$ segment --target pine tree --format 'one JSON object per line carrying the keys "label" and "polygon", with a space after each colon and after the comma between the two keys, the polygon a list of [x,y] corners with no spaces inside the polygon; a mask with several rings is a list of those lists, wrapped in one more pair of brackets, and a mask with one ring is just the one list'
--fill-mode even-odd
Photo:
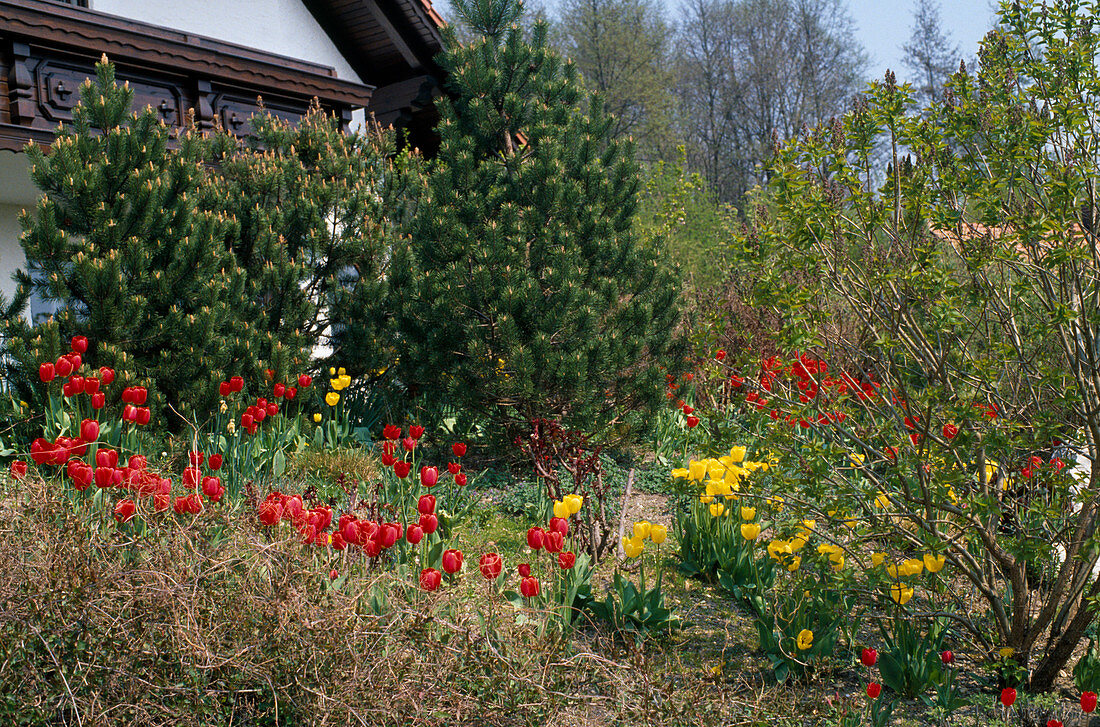
{"label": "pine tree", "polygon": [[634,228],[640,181],[630,142],[611,138],[611,121],[599,98],[584,92],[575,70],[548,47],[546,24],[536,22],[528,36],[516,24],[522,9],[518,0],[457,0],[454,8],[481,37],[465,45],[450,36],[442,59],[452,96],[439,101],[441,142],[413,226],[412,242],[396,248],[391,279],[401,334],[400,378],[416,391],[459,406],[463,411],[492,416],[494,426],[550,417],[587,432],[606,433],[609,425],[625,423],[633,413],[652,411],[660,395],[660,361],[672,352],[679,311],[677,281],[659,264],[654,249],[639,245]]}
{"label": "pine tree", "polygon": [[[83,83],[71,125],[60,128],[48,154],[32,143],[26,147],[35,184],[44,193],[34,210],[21,216],[21,242],[28,268],[17,273],[22,296],[32,293],[59,306],[51,320],[33,325],[23,317],[10,317],[1,324],[9,351],[22,365],[36,371],[39,358],[58,354],[50,349],[73,335],[86,335],[93,345],[84,358],[90,365],[116,368],[121,383],[141,383],[148,388],[151,407],[171,405],[188,417],[205,411],[216,399],[219,379],[258,365],[247,321],[238,315],[245,292],[244,279],[224,241],[229,222],[222,214],[196,210],[195,200],[206,175],[202,165],[202,139],[192,130],[181,131],[171,149],[171,131],[151,108],[131,113],[132,89],[116,84],[114,67],[104,57],[96,67],[96,80]],[[164,419],[172,428],[183,425],[175,416]]]}
{"label": "pine tree", "polygon": [[401,218],[406,180],[415,168],[415,155],[396,152],[395,134],[370,121],[363,133],[347,134],[317,105],[296,124],[265,113],[252,118],[252,132],[243,143],[227,132],[211,137],[210,159],[217,169],[202,194],[202,208],[227,213],[232,222],[226,240],[247,277],[247,317],[256,329],[269,334],[267,348],[260,353],[280,373],[283,360],[307,360],[312,349],[320,344],[333,347],[332,361],[355,375],[389,366],[394,354],[387,303],[387,267],[396,224]]}

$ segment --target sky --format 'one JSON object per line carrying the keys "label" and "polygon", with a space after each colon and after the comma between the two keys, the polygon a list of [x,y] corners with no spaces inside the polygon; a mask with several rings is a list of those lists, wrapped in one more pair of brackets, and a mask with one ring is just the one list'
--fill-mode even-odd
{"label": "sky", "polygon": [[[902,47],[912,33],[914,0],[848,0],[850,13],[857,27],[857,37],[863,44],[870,58],[868,69],[871,78],[882,78],[889,67],[901,77],[905,70],[901,63]],[[988,0],[940,0],[940,15],[943,26],[950,39],[959,46],[965,58],[976,58],[978,42],[991,27],[994,12]]]}

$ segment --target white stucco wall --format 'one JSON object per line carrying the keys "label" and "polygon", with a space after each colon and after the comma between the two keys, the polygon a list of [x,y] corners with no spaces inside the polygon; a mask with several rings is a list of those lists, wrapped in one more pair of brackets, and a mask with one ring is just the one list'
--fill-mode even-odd
{"label": "white stucco wall", "polygon": [[174,0],[89,0],[90,9],[208,37],[333,67],[340,78],[355,81],[362,81],[343,57],[301,0],[191,0],[185,3]]}
{"label": "white stucco wall", "polygon": [[29,166],[26,156],[20,153],[0,151],[0,292],[9,298],[15,292],[15,285],[11,278],[13,272],[18,268],[23,266],[24,259],[19,242],[20,228],[17,217],[22,209],[33,207],[38,196],[37,191],[29,177]]}

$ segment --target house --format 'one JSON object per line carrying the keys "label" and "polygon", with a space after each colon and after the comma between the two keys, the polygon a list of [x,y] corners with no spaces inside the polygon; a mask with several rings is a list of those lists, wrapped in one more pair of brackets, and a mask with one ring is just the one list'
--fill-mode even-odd
{"label": "house", "polygon": [[216,125],[244,134],[261,97],[266,110],[290,120],[302,117],[313,98],[351,127],[371,113],[381,122],[404,128],[410,143],[430,152],[434,145],[434,97],[438,94],[440,71],[433,58],[441,51],[441,19],[428,0],[5,0],[0,0],[0,292],[9,297],[16,287],[10,276],[24,262],[19,240],[18,212],[33,205],[39,194],[29,179],[27,159],[20,151],[28,141],[48,145],[58,124],[70,119],[83,79],[94,75],[94,65],[104,53],[115,63],[118,81],[128,81],[135,92],[135,107],[153,106],[170,125],[183,125],[191,108],[200,129]]}

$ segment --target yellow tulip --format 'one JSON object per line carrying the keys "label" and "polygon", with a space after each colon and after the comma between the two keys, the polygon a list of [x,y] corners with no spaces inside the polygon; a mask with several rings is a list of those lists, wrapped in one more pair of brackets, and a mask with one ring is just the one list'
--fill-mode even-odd
{"label": "yellow tulip", "polygon": [[649,537],[651,529],[651,525],[646,521],[639,521],[634,524],[633,531],[635,538],[643,541]]}
{"label": "yellow tulip", "polygon": [[340,395],[335,392],[330,392],[326,394],[325,399],[326,403],[331,407],[336,406],[340,399]]}
{"label": "yellow tulip", "polygon": [[872,567],[877,567],[882,564],[885,559],[886,553],[874,552],[871,557]]}
{"label": "yellow tulip", "polygon": [[707,468],[706,463],[692,460],[689,464],[689,478],[693,481],[702,481],[707,473]]}
{"label": "yellow tulip", "polygon": [[719,503],[714,503],[709,506],[709,509],[712,516],[717,517],[721,516],[725,512],[725,508],[723,504]]}
{"label": "yellow tulip", "polygon": [[912,576],[919,575],[922,573],[924,566],[923,561],[916,559],[909,559],[904,562],[899,570],[903,576]]}
{"label": "yellow tulip", "polygon": [[795,555],[790,563],[787,567],[788,571],[793,572],[797,571],[799,569],[801,562],[801,556]]}
{"label": "yellow tulip", "polygon": [[1003,647],[998,650],[999,655],[1003,659],[1008,659],[1012,657],[1015,653],[1014,647]]}
{"label": "yellow tulip", "polygon": [[733,446],[730,451],[730,456],[735,463],[740,463],[745,460],[746,452],[746,447],[742,446]]}
{"label": "yellow tulip", "polygon": [[577,514],[583,505],[584,496],[573,494],[565,495],[564,501],[569,505],[570,514]]}
{"label": "yellow tulip", "polygon": [[855,467],[861,467],[865,460],[865,455],[861,453],[850,453],[849,456],[850,463]]}
{"label": "yellow tulip", "polygon": [[346,388],[350,385],[351,381],[351,377],[345,374],[341,374],[340,379],[341,384],[341,388]]}
{"label": "yellow tulip", "polygon": [[807,519],[802,521],[802,527],[807,531],[812,532],[816,525],[816,520]]}
{"label": "yellow tulip", "polygon": [[888,565],[886,569],[889,576],[895,580],[900,579],[901,575],[899,571],[899,566],[892,564]]}
{"label": "yellow tulip", "polygon": [[790,541],[791,547],[794,552],[801,550],[807,543],[809,538],[809,534],[804,532],[798,532]]}
{"label": "yellow tulip", "polygon": [[344,377],[346,374],[346,370],[344,367],[340,367],[337,372],[337,373],[340,377]]}
{"label": "yellow tulip", "polygon": [[900,605],[905,605],[912,597],[914,593],[914,589],[911,587],[900,583],[896,583],[891,586],[890,595],[893,600]]}
{"label": "yellow tulip", "polygon": [[715,498],[710,495],[701,495],[699,499],[701,503],[705,505],[713,502]]}
{"label": "yellow tulip", "polygon": [[845,559],[843,554],[831,554],[830,557],[830,561],[832,562],[834,570],[839,571],[843,569],[845,564]]}
{"label": "yellow tulip", "polygon": [[761,528],[758,524],[752,523],[743,523],[740,528],[742,536],[747,540],[754,541],[760,534]]}
{"label": "yellow tulip", "polygon": [[768,497],[767,501],[768,505],[774,508],[778,512],[782,512],[784,504],[784,499],[778,496]]}
{"label": "yellow tulip", "polygon": [[674,479],[688,479],[690,473],[688,469],[684,468],[676,468],[672,470],[671,475]]}
{"label": "yellow tulip", "polygon": [[797,636],[797,646],[799,650],[807,650],[811,648],[813,644],[813,640],[814,636],[813,632],[807,629],[803,629]]}
{"label": "yellow tulip", "polygon": [[778,562],[782,562],[785,556],[793,555],[791,545],[788,541],[775,539],[771,541],[767,547],[767,551],[770,557]]}
{"label": "yellow tulip", "polygon": [[623,545],[625,555],[629,558],[636,558],[640,556],[643,551],[643,546],[636,543],[631,538],[624,538]]}
{"label": "yellow tulip", "polygon": [[875,501],[875,505],[880,508],[884,509],[888,509],[890,506],[890,501],[888,497],[884,492],[880,492]]}
{"label": "yellow tulip", "polygon": [[341,383],[339,378],[330,379],[330,385],[333,390],[338,391],[342,388]]}
{"label": "yellow tulip", "polygon": [[330,376],[336,376],[337,374],[336,370],[334,367],[330,367],[329,372]]}
{"label": "yellow tulip", "polygon": [[649,537],[653,543],[658,545],[664,542],[667,537],[667,529],[664,525],[654,524],[651,528]]}
{"label": "yellow tulip", "polygon": [[554,517],[563,519],[567,519],[571,516],[569,505],[564,501],[554,501],[553,508]]}
{"label": "yellow tulip", "polygon": [[743,520],[754,520],[756,513],[756,509],[752,507],[744,507],[744,506],[740,508],[740,515]]}
{"label": "yellow tulip", "polygon": [[923,557],[923,563],[925,568],[931,573],[937,573],[942,570],[945,564],[945,556],[936,556],[932,554],[925,554]]}
{"label": "yellow tulip", "polygon": [[322,419],[322,415],[319,413],[314,413],[313,417],[313,421],[316,423],[320,423]]}
{"label": "yellow tulip", "polygon": [[855,529],[858,525],[858,521],[855,517],[850,517],[843,520],[843,524],[850,529]]}

